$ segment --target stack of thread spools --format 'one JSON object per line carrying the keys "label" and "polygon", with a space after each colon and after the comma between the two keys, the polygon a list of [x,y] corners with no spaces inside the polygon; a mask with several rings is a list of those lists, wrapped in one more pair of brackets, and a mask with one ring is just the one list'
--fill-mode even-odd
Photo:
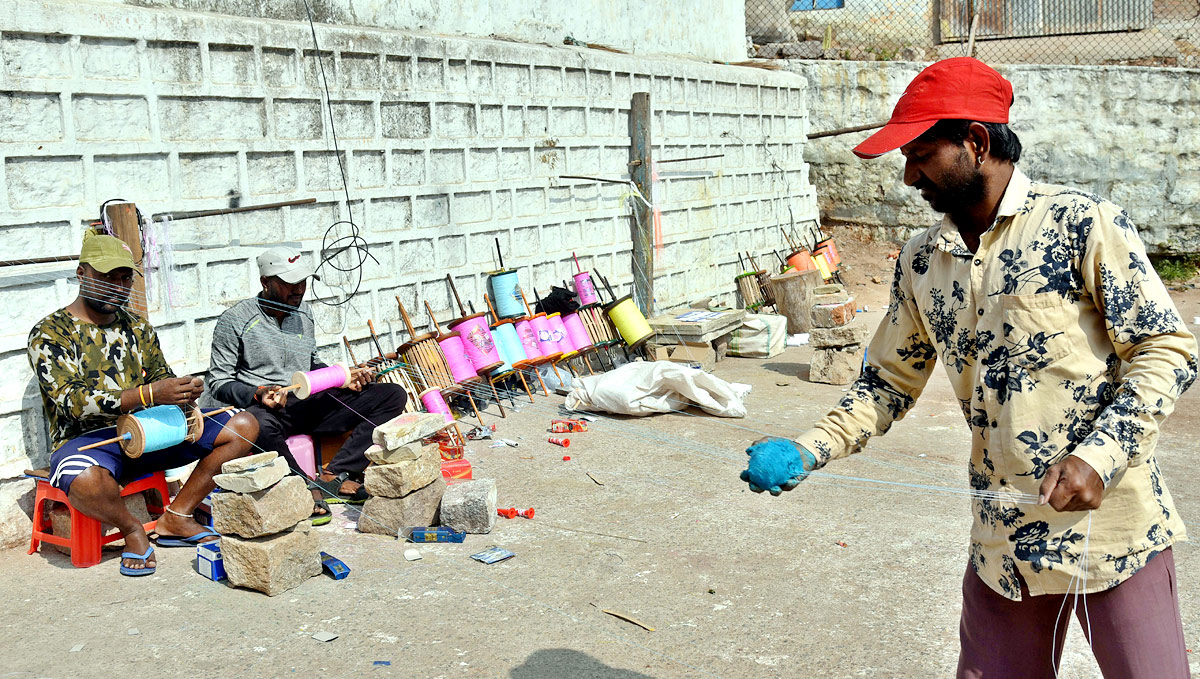
{"label": "stack of thread spools", "polygon": [[[397,298],[399,309],[411,339],[397,348],[397,353],[411,368],[411,375],[419,388],[418,398],[425,404],[427,392],[437,390],[443,401],[445,396],[460,393],[466,396],[479,422],[483,422],[473,398],[471,386],[482,381],[471,367],[458,333],[429,332],[418,335],[402,302]],[[464,361],[468,367],[463,369]]]}

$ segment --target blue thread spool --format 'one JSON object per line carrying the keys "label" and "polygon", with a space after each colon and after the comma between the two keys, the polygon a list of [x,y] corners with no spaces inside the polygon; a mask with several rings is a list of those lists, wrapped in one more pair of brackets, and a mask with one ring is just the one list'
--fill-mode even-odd
{"label": "blue thread spool", "polygon": [[144,453],[162,450],[184,442],[198,440],[203,430],[203,417],[198,409],[193,408],[186,414],[180,407],[172,405],[161,405],[152,407],[118,418],[117,431],[123,451],[127,457],[136,458]]}
{"label": "blue thread spool", "polygon": [[184,442],[197,442],[203,433],[204,417],[219,414],[233,409],[232,406],[205,414],[193,406],[186,412],[178,406],[170,405],[152,406],[136,413],[123,415],[118,418],[116,428],[118,436],[81,447],[80,452],[112,443],[119,443],[125,456],[132,458],[140,457],[144,453],[162,450]]}
{"label": "blue thread spool", "polygon": [[504,270],[489,274],[489,285],[498,315],[502,318],[514,318],[524,315],[525,311],[518,289],[519,283],[519,275],[517,270]]}
{"label": "blue thread spool", "polygon": [[514,364],[526,359],[526,355],[512,322],[503,321],[492,327],[493,336],[504,364],[492,372],[491,375],[498,376],[514,370]]}

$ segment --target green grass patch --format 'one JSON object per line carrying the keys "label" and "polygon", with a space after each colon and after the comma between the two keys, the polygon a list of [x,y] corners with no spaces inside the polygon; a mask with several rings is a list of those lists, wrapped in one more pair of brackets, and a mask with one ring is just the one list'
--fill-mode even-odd
{"label": "green grass patch", "polygon": [[1195,277],[1200,270],[1200,255],[1190,254],[1158,257],[1152,259],[1152,264],[1162,280],[1166,283],[1180,283],[1188,281]]}

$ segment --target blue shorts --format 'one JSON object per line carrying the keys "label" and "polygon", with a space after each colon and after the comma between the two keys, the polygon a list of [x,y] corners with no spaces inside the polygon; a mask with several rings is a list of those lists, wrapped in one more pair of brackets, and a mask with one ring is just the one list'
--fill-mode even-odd
{"label": "blue shorts", "polygon": [[[72,482],[78,475],[94,465],[106,468],[119,483],[124,479],[137,479],[150,473],[184,466],[204,457],[213,450],[216,439],[230,419],[239,410],[232,410],[204,419],[204,429],[200,440],[194,443],[184,443],[158,451],[145,453],[137,458],[127,458],[117,442],[80,452],[78,448],[117,436],[116,427],[109,427],[88,432],[69,441],[52,453],[50,463],[50,484],[68,494]],[[217,409],[201,409],[205,412]]]}

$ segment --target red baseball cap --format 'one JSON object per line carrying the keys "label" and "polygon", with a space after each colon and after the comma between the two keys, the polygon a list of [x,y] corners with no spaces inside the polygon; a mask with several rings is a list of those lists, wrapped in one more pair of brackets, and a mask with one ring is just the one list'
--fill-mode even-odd
{"label": "red baseball cap", "polygon": [[897,103],[887,124],[852,150],[860,158],[873,158],[898,148],[916,139],[940,120],[956,119],[995,123],[1009,123],[1009,108],[1013,101],[1013,85],[993,68],[972,57],[957,57],[936,62],[924,69],[908,86]]}

